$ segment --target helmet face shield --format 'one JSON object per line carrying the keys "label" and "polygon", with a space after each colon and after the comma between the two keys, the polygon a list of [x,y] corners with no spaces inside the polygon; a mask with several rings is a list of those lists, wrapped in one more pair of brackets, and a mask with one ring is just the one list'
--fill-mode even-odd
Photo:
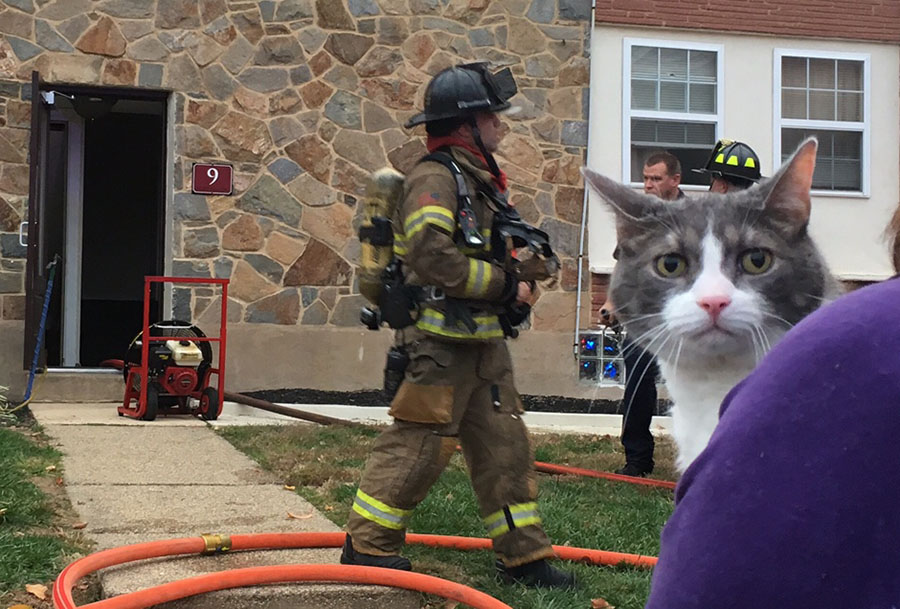
{"label": "helmet face shield", "polygon": [[518,91],[511,69],[507,67],[493,74],[485,70],[485,78],[491,91],[497,98],[501,102],[506,102],[512,98]]}
{"label": "helmet face shield", "polygon": [[517,93],[518,89],[514,78],[511,69],[507,67],[493,74],[489,70],[487,61],[461,65],[460,68],[472,70],[480,74],[489,93],[495,100],[501,104],[505,103]]}

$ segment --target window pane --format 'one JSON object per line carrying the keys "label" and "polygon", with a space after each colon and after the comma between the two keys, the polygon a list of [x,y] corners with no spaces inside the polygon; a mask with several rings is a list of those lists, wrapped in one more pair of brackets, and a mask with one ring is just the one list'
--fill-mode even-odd
{"label": "window pane", "polygon": [[656,133],[655,122],[650,120],[633,119],[632,121],[631,138],[633,142],[656,142]]}
{"label": "window pane", "polygon": [[835,120],[835,93],[832,91],[825,91],[809,90],[809,119],[814,120]]}
{"label": "window pane", "polygon": [[806,106],[807,98],[807,90],[785,89],[782,92],[782,118],[807,119],[807,110]]}
{"label": "window pane", "polygon": [[687,58],[688,54],[687,50],[681,49],[660,48],[660,78],[663,79],[687,80]]}
{"label": "window pane", "polygon": [[840,92],[837,94],[838,108],[837,121],[850,121],[861,122],[863,118],[862,100],[863,101],[862,93],[851,93]]}
{"label": "window pane", "polygon": [[690,80],[693,82],[716,82],[717,76],[717,56],[715,52],[707,51],[690,51]]}
{"label": "window pane", "polygon": [[682,164],[682,182],[686,184],[709,184],[705,176],[691,172],[690,169],[703,167],[715,142],[715,123],[704,123],[669,121],[656,121],[644,119],[633,119],[631,127],[632,140],[631,153],[631,182],[641,182],[644,162],[651,154],[662,151],[667,151],[675,155]]}
{"label": "window pane", "polygon": [[678,111],[683,112],[687,110],[686,91],[686,83],[668,82],[662,81],[660,84],[660,110],[667,111]]}
{"label": "window pane", "polygon": [[690,84],[690,112],[709,113],[716,113],[716,85],[702,84]]}
{"label": "window pane", "polygon": [[632,94],[632,109],[657,110],[657,81],[636,80],[632,80],[631,90]]}
{"label": "window pane", "polygon": [[686,123],[686,143],[700,145],[702,146],[715,141],[715,124],[709,123]]}
{"label": "window pane", "polygon": [[847,161],[835,160],[833,166],[832,177],[834,190],[858,191],[862,189],[860,179],[861,174],[859,161]]}
{"label": "window pane", "polygon": [[833,141],[831,153],[834,158],[839,159],[861,160],[861,145],[862,143],[860,133],[856,132],[833,132]]}
{"label": "window pane", "polygon": [[798,57],[782,57],[782,86],[789,87],[798,87],[807,88],[807,59]]}
{"label": "window pane", "polygon": [[831,59],[809,58],[809,70],[810,88],[815,88],[834,89],[836,85],[835,80],[835,67],[836,61]]}
{"label": "window pane", "polygon": [[809,136],[817,136],[819,144],[813,181],[813,189],[825,190],[857,192],[862,190],[862,132],[798,129],[782,129],[782,162],[791,155],[802,140]]}
{"label": "window pane", "polygon": [[802,130],[794,129],[782,129],[782,163],[798,148],[806,136]]}
{"label": "window pane", "polygon": [[658,49],[654,47],[632,46],[632,77],[642,77],[658,79]]}
{"label": "window pane", "polygon": [[657,123],[657,142],[670,143],[676,143],[680,144],[685,142],[686,137],[685,128],[685,124],[681,122],[675,122],[661,121]]}
{"label": "window pane", "polygon": [[838,76],[838,88],[842,90],[853,91],[863,91],[863,62],[859,61],[838,60],[837,64]]}
{"label": "window pane", "polygon": [[812,186],[813,189],[834,190],[833,185],[833,167],[831,161],[821,158],[815,167]]}

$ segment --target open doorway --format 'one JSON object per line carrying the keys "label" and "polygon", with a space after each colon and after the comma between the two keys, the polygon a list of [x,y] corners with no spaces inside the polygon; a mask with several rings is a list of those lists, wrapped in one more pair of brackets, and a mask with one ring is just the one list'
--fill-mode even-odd
{"label": "open doorway", "polygon": [[[162,274],[164,263],[167,93],[159,92],[43,84],[40,102],[48,106],[43,169],[38,172],[40,200],[39,247],[43,263],[60,257],[45,327],[45,354],[47,367],[84,368],[98,367],[104,359],[122,358],[131,340],[140,331],[143,312],[143,276]],[[160,319],[162,294],[156,292],[151,299],[151,322]]]}

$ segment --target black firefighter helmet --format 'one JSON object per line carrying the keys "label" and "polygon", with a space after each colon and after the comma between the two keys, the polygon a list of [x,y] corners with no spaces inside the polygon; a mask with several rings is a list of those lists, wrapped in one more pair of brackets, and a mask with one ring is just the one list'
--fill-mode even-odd
{"label": "black firefighter helmet", "polygon": [[405,127],[409,128],[426,122],[469,117],[480,111],[489,112],[500,112],[510,109],[511,105],[509,101],[517,92],[517,87],[510,68],[506,68],[494,74],[490,73],[487,62],[478,62],[451,67],[443,70],[433,77],[425,92],[424,111],[410,118]]}
{"label": "black firefighter helmet", "polygon": [[704,168],[692,170],[697,173],[707,174],[714,177],[733,178],[753,182],[761,180],[760,163],[759,158],[750,146],[742,142],[723,139],[717,142]]}

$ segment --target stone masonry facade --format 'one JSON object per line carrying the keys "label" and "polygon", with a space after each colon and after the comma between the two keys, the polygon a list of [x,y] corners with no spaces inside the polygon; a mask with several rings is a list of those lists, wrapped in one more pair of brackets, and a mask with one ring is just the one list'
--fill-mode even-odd
{"label": "stone masonry facade", "polygon": [[[489,60],[495,68],[510,66],[518,80],[520,113],[503,118],[508,130],[498,158],[511,179],[511,198],[525,219],[549,232],[564,264],[560,284],[540,296],[546,313],[535,317],[534,326],[550,330],[569,330],[551,311],[573,304],[583,193],[580,171],[586,152],[589,67],[590,0],[65,0],[1,0],[0,5],[0,319],[19,320],[24,316],[25,250],[18,245],[18,224],[27,217],[30,80],[33,69],[47,82],[171,90],[175,104],[173,223],[173,275],[230,278],[229,322],[356,327],[363,299],[356,288],[354,269],[361,249],[355,235],[360,221],[365,180],[369,172],[390,164],[404,173],[425,153],[423,128],[408,133],[401,125],[422,106],[425,85],[437,71],[459,62]],[[190,171],[196,161],[232,163],[236,172],[233,196],[209,197],[191,194]],[[176,289],[174,315],[191,319],[218,306],[210,288]]]}

